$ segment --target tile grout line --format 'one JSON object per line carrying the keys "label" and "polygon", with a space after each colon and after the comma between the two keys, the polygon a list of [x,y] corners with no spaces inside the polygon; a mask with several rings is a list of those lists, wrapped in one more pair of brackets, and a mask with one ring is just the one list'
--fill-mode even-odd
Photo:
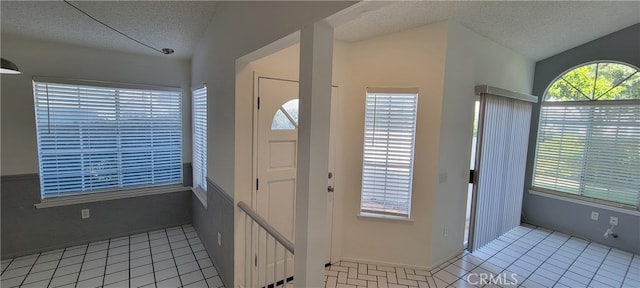
{"label": "tile grout line", "polygon": [[[35,282],[29,283],[25,283],[28,284],[43,282],[47,281],[47,286],[51,286],[51,284],[54,278],[55,273],[60,269],[77,265],[79,266],[78,270],[78,274],[75,278],[75,283],[71,283],[67,284],[73,286],[78,287],[79,277],[80,279],[80,274],[87,266],[89,261],[88,254],[96,253],[102,251],[106,252],[106,256],[94,260],[105,260],[104,267],[100,268],[96,267],[96,268],[100,269],[102,268],[103,272],[101,275],[83,280],[83,281],[88,280],[98,280],[97,277],[103,277],[102,281],[102,285],[104,286],[107,267],[107,264],[110,256],[115,256],[126,255],[129,259],[121,260],[110,264],[117,264],[124,263],[128,264],[128,268],[129,268],[127,272],[129,277],[126,281],[130,281],[131,273],[131,266],[130,262],[131,252],[131,235],[127,235],[125,239],[119,239],[122,240],[128,240],[127,244],[115,247],[115,242],[113,242],[114,238],[104,240],[98,242],[107,242],[101,245],[108,244],[104,249],[100,249],[95,251],[89,252],[89,245],[92,243],[84,244],[85,245],[72,246],[76,249],[68,249],[72,247],[68,247],[62,248],[60,252],[61,254],[59,259],[49,260],[39,264],[47,263],[51,264],[52,261],[57,261],[55,268],[48,269],[42,272],[48,271],[53,272],[51,276],[47,279],[43,279]],[[192,265],[197,265],[198,269],[197,271],[200,271],[200,275],[203,276],[204,281],[208,284],[205,285],[209,286],[209,282],[206,282],[207,278],[204,277],[204,273],[202,270],[202,265],[195,256],[197,254],[194,250],[193,245],[202,245],[201,239],[197,235],[191,240],[195,240],[199,243],[192,244],[187,237],[185,229],[182,225],[177,227],[174,231],[178,233],[177,235],[182,235],[185,239],[186,243],[190,253],[185,255],[192,255],[195,259],[192,261],[187,263],[197,262]],[[27,278],[31,272],[35,270],[36,263],[39,259],[43,259],[43,256],[47,255],[52,254],[51,251],[46,251],[35,255],[34,263],[29,266],[29,271],[24,275],[24,279],[21,280],[21,285],[25,285],[24,282],[28,281]],[[127,251],[112,255],[109,255],[109,250],[113,248],[118,248],[120,247],[128,247]],[[177,266],[175,255],[173,251],[172,247],[175,243],[168,242],[170,249],[170,253],[174,263]],[[86,249],[83,251],[79,251],[78,255],[69,256],[64,258],[65,253],[76,250],[80,250],[81,249]],[[5,268],[2,274],[4,274],[4,271],[8,271],[11,264],[15,262],[15,258],[11,258],[11,260],[7,263]],[[62,260],[67,259],[71,259],[73,258],[78,258],[70,262],[73,264],[63,265]],[[143,234],[147,237],[146,242],[149,243],[149,251],[151,251],[151,246],[150,244],[151,240],[149,237],[149,232]],[[153,264],[153,253],[150,253],[151,262],[152,268],[153,273],[157,272]],[[70,275],[74,272],[63,275],[59,275],[60,277]],[[143,258],[147,256],[137,257],[136,259]],[[212,265],[211,268],[215,270],[215,266]],[[156,284],[155,279],[155,273],[154,276],[154,285]],[[167,234],[165,234],[166,238],[164,238],[168,240]],[[210,277],[212,278],[217,277],[217,275]],[[10,279],[16,278],[21,276],[13,277]],[[138,243],[144,243],[144,239],[143,241]],[[181,282],[183,280],[178,277]],[[123,280],[118,282],[125,282]],[[143,248],[138,250],[144,250]],[[166,233],[166,228],[164,232]],[[118,238],[123,238],[122,236]],[[170,267],[166,269],[170,269]]]}
{"label": "tile grout line", "polygon": [[629,276],[629,271],[631,271],[631,266],[633,265],[633,261],[636,257],[636,255],[632,254],[631,259],[628,266],[627,270],[623,279],[622,285],[624,286],[625,283],[627,279],[628,274]]}
{"label": "tile grout line", "polygon": [[[530,229],[530,230],[515,239],[502,249],[495,253],[493,255],[483,262],[476,267],[473,268],[475,268],[479,267],[485,270],[487,270],[481,267],[482,264],[488,261],[488,260],[506,249],[511,246],[518,241],[522,239],[526,236],[535,231],[540,227],[536,226],[535,228],[526,227]],[[547,235],[535,243],[537,244],[534,245],[515,259],[515,261],[514,261],[507,266],[507,268],[503,268],[501,272],[507,271],[508,267],[509,267],[519,260],[526,254],[533,249],[542,241],[548,237],[551,233]],[[498,267],[498,266],[488,262],[488,263]],[[490,284],[486,284],[482,286],[486,286]],[[471,252],[469,254],[473,255]]]}
{"label": "tile grout line", "polygon": [[[54,278],[61,261],[62,261],[62,257],[66,251],[67,248],[64,248],[61,255],[60,254],[60,259],[58,259],[58,263],[57,263],[53,273],[50,278],[48,283],[46,287],[48,287],[50,286],[52,281]],[[35,263],[34,264],[35,266]]]}
{"label": "tile grout line", "polygon": [[[153,284],[155,285],[156,283],[155,270],[153,258],[153,250],[152,248],[150,235],[152,235],[148,232],[147,231],[147,235],[148,239],[147,240],[149,244],[149,248],[151,263],[152,272],[151,272],[153,279]],[[131,277],[129,280],[129,287],[131,287]],[[138,276],[138,277],[146,275],[147,274],[145,274]],[[164,232],[166,236],[166,233],[163,229],[163,234]],[[141,267],[145,265],[140,266]],[[168,242],[168,237],[167,240]]]}
{"label": "tile grout line", "polygon": [[104,282],[106,277],[106,269],[108,261],[109,252],[111,245],[112,239],[109,239],[108,241],[106,250],[107,252],[104,259],[105,259],[104,267],[102,275],[102,285],[100,286],[104,286]]}
{"label": "tile grout line", "polygon": [[[472,269],[471,270],[475,269],[476,268],[482,268],[483,270],[487,270],[481,267],[483,263],[485,263],[491,258],[513,244],[514,243],[520,240],[531,233],[535,231],[540,227],[536,226],[535,228],[530,228],[530,230],[516,239],[508,245],[502,249],[495,253],[490,257],[485,260]],[[533,249],[541,242],[553,233],[549,233],[543,238],[536,242],[536,244],[534,245],[526,251],[513,262],[508,266],[510,266],[525,255],[526,254]],[[473,255],[470,251],[468,255]],[[479,259],[481,259],[479,257],[475,256],[473,256]],[[526,279],[526,277],[522,277],[525,278],[523,282],[527,280]],[[507,269],[508,267],[503,269],[503,271]],[[463,277],[459,277],[460,280]],[[494,264],[490,263],[488,263],[492,265]],[[441,280],[443,279],[437,278]],[[493,265],[496,266],[498,265]],[[467,271],[470,272],[472,271]]]}
{"label": "tile grout line", "polygon": [[7,265],[3,270],[2,268],[2,274],[1,272],[0,277],[3,273],[4,274],[5,271],[7,271],[8,267],[11,265],[16,258],[11,258],[11,259]]}
{"label": "tile grout line", "polygon": [[84,267],[84,261],[86,257],[86,255],[90,246],[89,243],[87,243],[85,249],[84,253],[82,256],[82,260],[80,263],[80,268],[78,271],[78,276],[76,277],[76,281],[74,287],[78,288],[82,288],[77,286],[77,285],[79,281],[79,277],[80,277],[82,270],[83,265]]}
{"label": "tile grout line", "polygon": [[[172,257],[176,270],[178,279],[181,285],[180,285],[181,287],[185,285],[182,281],[182,278],[180,272],[178,268],[178,265],[175,259],[175,255],[174,255],[172,246],[171,245],[171,241],[169,241],[169,238],[167,233],[167,239],[169,247],[169,252],[171,253]],[[166,233],[166,228],[165,230],[165,235]],[[186,234],[185,237],[186,239]],[[188,244],[188,241],[187,242]]]}
{"label": "tile grout line", "polygon": [[625,274],[622,279],[621,285],[624,286],[625,281],[626,283],[627,274],[628,276],[630,269],[631,271],[631,264],[633,263],[634,255],[632,254],[630,261],[629,259],[629,264],[627,266],[627,271],[626,269]]}
{"label": "tile grout line", "polygon": [[39,258],[42,254],[43,253],[38,253],[38,255],[33,263],[29,268],[29,270],[26,275],[25,273],[25,277],[22,281],[19,286],[21,286],[25,284],[30,284],[28,283],[24,283],[28,277],[31,272],[31,271],[35,265],[35,264]]}
{"label": "tile grout line", "polygon": [[[202,268],[199,263],[194,251],[193,250],[184,230],[182,226],[180,226],[180,229],[185,237],[186,240],[189,247],[191,251],[191,253],[194,257],[196,264],[197,264],[199,269],[208,288],[213,288],[211,287],[210,287],[206,277],[205,278],[203,271],[202,273]],[[174,261],[175,263],[175,259],[174,257]],[[177,267],[177,262],[176,265]],[[203,246],[204,248],[204,245]]]}
{"label": "tile grout line", "polygon": [[[569,238],[566,240],[548,256],[538,265],[536,265],[536,269],[533,270],[529,276],[525,277],[525,279],[523,283],[530,279],[532,275],[534,275],[536,271],[538,271],[544,263],[546,263],[551,257],[553,255],[571,238]],[[530,250],[536,247],[537,247],[545,240],[555,233],[557,231],[552,231],[554,232],[550,233],[545,237],[541,240],[533,247]],[[554,282],[554,286],[555,285],[559,279],[558,280],[552,280]],[[539,275],[549,280],[551,280],[541,275]],[[532,280],[530,281],[534,282],[536,281]],[[540,284],[542,283],[537,283]]]}
{"label": "tile grout line", "polygon": [[[558,283],[564,276],[567,272],[569,272],[570,267],[573,267],[574,263],[578,262],[577,261],[580,257],[586,250],[589,245],[588,243],[580,252],[576,257],[564,271],[560,276],[555,282],[554,285],[558,284]],[[560,248],[561,248],[570,240],[577,237],[571,236],[570,237]],[[550,265],[554,265],[552,264],[550,263]]]}
{"label": "tile grout line", "polygon": [[[529,234],[536,230],[537,230],[538,227],[534,228],[536,229],[531,229],[517,239],[512,242],[508,245],[503,248],[499,250],[490,257],[489,257],[485,260],[483,260],[480,258],[476,256],[474,256],[472,252],[470,252],[466,255],[470,255],[483,261],[480,264],[476,265],[474,263],[475,267],[469,271],[467,271],[468,273],[472,270],[476,268],[481,268],[481,267],[482,264],[487,262],[490,258],[494,256],[498,253],[499,253],[508,247],[516,241]],[[464,280],[463,277],[465,276],[462,276],[458,277],[457,275],[453,275],[457,277],[457,279],[457,280],[452,283],[448,283],[448,287],[454,285],[452,284],[456,282],[459,280]],[[435,273],[431,273],[433,278],[434,277],[437,278],[442,281],[447,282],[443,280],[436,276],[435,277]],[[444,268],[437,270],[436,273],[442,270],[444,270]],[[529,250],[533,249],[533,247],[528,250],[523,255],[527,253]],[[458,259],[463,259],[465,255]],[[483,268],[482,268],[483,270],[487,270]],[[446,271],[444,271],[448,273],[450,272]],[[492,265],[494,264],[488,263]],[[451,264],[453,263],[448,263]],[[446,267],[449,265],[445,266]],[[542,241],[541,239],[540,241]],[[520,257],[522,257],[521,255]],[[455,265],[454,263],[453,265]],[[495,264],[494,266],[496,266]],[[537,246],[537,243],[536,244]]]}
{"label": "tile grout line", "polygon": [[590,281],[587,285],[587,287],[591,287],[591,284],[596,276],[598,272],[602,266],[602,265],[611,251],[611,249],[609,246],[607,252],[605,255],[598,266],[598,267],[593,274],[594,275],[591,277]]}

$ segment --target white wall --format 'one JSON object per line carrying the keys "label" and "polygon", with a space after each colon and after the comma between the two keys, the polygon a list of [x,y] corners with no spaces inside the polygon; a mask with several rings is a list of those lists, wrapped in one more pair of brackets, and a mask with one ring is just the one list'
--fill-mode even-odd
{"label": "white wall", "polygon": [[[461,252],[463,248],[466,200],[474,105],[474,85],[487,84],[524,93],[530,93],[533,73],[533,62],[514,52],[478,35],[454,22],[448,21],[349,44],[346,60],[347,65],[340,106],[341,127],[337,152],[336,191],[343,199],[336,200],[342,222],[342,255],[344,259],[363,260],[376,263],[391,263],[428,268],[433,267]],[[403,222],[355,217],[359,213],[361,182],[365,87],[419,87],[418,121],[416,135],[411,222]],[[446,227],[448,236],[443,236]]]}
{"label": "white wall", "polygon": [[[343,1],[339,2],[284,2],[227,2],[221,3],[216,14],[195,50],[192,60],[192,85],[207,83],[208,89],[208,177],[234,199],[234,206],[239,201],[249,202],[253,183],[251,154],[252,132],[252,97],[250,93],[235,94],[243,89],[249,89],[241,82],[236,82],[237,71],[242,73],[243,63],[236,67],[236,60],[267,45],[316,22],[355,3]],[[220,223],[221,227],[210,227],[211,231],[198,231],[206,235],[203,239],[205,243],[214,243],[216,233],[221,232],[224,226],[235,226],[234,235],[221,235],[235,239],[234,253],[232,257],[212,255],[213,259],[225,274],[225,285],[233,285],[243,279],[244,273],[241,260],[244,252],[244,242],[241,231],[240,214],[237,210],[233,218],[234,223]],[[207,250],[211,253],[215,248],[208,245]]]}
{"label": "white wall", "polygon": [[[430,254],[429,263],[438,264],[458,254],[463,248],[463,243],[470,157],[475,96],[474,95],[474,85],[485,84],[522,93],[531,93],[533,80],[534,62],[452,21],[448,21],[447,48],[444,88],[441,115],[437,174],[439,179],[435,192],[432,221]],[[444,237],[444,228],[448,229],[448,236]]]}
{"label": "white wall", "polygon": [[[234,194],[234,170],[239,169],[235,165],[235,158],[251,152],[250,146],[235,147],[236,142],[244,144],[245,138],[236,138],[236,132],[242,137],[251,136],[251,127],[234,125],[236,119],[244,117],[251,117],[251,110],[235,111],[235,92],[236,60],[247,54],[263,47],[298,30],[304,26],[309,25],[355,3],[353,2],[311,2],[228,2],[222,3],[195,51],[192,60],[192,85],[207,83],[209,98],[208,127],[209,131],[208,176],[229,194]],[[235,113],[242,113],[239,117]]]}
{"label": "white wall", "polygon": [[17,64],[23,73],[19,75],[2,75],[1,102],[1,132],[1,175],[13,175],[39,173],[38,161],[32,77],[39,76],[80,79],[167,86],[182,87],[183,103],[183,162],[191,162],[191,135],[190,64],[188,60],[177,60],[165,58],[161,55],[156,57],[123,53],[15,37],[2,34],[2,57],[10,60]]}
{"label": "white wall", "polygon": [[[440,125],[440,111],[444,78],[446,43],[446,23],[438,23],[406,31],[379,37],[350,44],[347,58],[346,79],[341,95],[340,112],[341,133],[338,137],[336,169],[336,193],[342,194],[342,256],[347,259],[424,267],[428,266],[433,201],[436,179]],[[359,213],[362,172],[365,94],[366,87],[419,88],[414,164],[414,176],[411,218],[414,222],[407,222],[356,217]]]}

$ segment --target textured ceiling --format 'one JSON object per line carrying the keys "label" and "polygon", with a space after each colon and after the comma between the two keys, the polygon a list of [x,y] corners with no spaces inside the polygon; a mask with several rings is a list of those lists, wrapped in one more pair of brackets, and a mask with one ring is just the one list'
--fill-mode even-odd
{"label": "textured ceiling", "polygon": [[[175,54],[165,57],[180,58],[190,58],[196,45],[213,17],[216,2],[206,1],[128,1],[109,2],[105,1],[69,1],[73,4],[91,15],[128,35],[157,49],[170,48],[175,50]],[[99,24],[61,1],[4,1],[0,2],[1,24],[1,33],[105,49],[141,54],[158,55],[162,54],[142,46]]]}
{"label": "textured ceiling", "polygon": [[[640,22],[640,0],[622,2],[602,1],[579,2],[575,1],[560,2],[552,1],[394,1],[386,5],[382,2],[366,2],[361,4],[370,7],[353,19],[337,27],[335,34],[337,39],[352,42],[449,19],[453,20],[498,43],[514,50],[534,60],[540,60],[636,23]],[[97,18],[133,37],[156,48],[173,48],[176,52],[168,58],[189,58],[214,14],[216,3],[211,1],[72,1],[72,3]],[[2,1],[0,2],[1,22],[1,33],[48,40],[85,46],[140,54],[161,55],[130,40],[95,22],[61,1]]]}
{"label": "textured ceiling", "polygon": [[[543,59],[634,24],[640,22],[640,0],[623,2],[601,1],[578,2],[574,1],[559,2],[555,1],[502,1],[498,2],[472,1],[410,1],[394,2],[388,5],[365,12],[358,17],[336,28],[335,35],[337,39],[351,42],[412,28],[449,19],[453,20],[478,33],[535,61]],[[630,39],[631,42],[639,39]]]}

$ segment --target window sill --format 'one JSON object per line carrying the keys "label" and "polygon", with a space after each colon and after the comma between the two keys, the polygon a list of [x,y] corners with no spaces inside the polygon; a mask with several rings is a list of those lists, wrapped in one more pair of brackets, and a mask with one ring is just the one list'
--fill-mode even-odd
{"label": "window sill", "polygon": [[44,208],[70,205],[120,199],[144,196],[154,195],[177,192],[186,191],[190,190],[191,186],[173,185],[166,186],[161,186],[144,188],[120,190],[111,191],[92,194],[88,194],[44,199],[39,203],[33,204],[37,209]]}
{"label": "window sill", "polygon": [[356,216],[360,219],[371,220],[375,219],[376,220],[380,220],[394,222],[403,222],[414,223],[414,219],[406,217],[389,215],[371,213],[365,212],[361,212]]}
{"label": "window sill", "polygon": [[202,204],[204,208],[207,208],[207,192],[201,188],[199,187],[192,187],[192,189],[191,189],[194,194],[199,200],[201,204]]}
{"label": "window sill", "polygon": [[640,216],[640,211],[633,210],[604,204],[591,201],[584,200],[572,197],[560,195],[554,193],[544,192],[529,189],[529,193],[531,194],[544,197],[551,198],[564,201],[583,205],[598,208],[617,212],[636,216]]}

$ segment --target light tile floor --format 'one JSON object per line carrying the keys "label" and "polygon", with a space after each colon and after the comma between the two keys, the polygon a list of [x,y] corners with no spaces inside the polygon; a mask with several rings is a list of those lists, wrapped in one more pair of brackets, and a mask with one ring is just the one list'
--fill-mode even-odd
{"label": "light tile floor", "polygon": [[465,252],[431,271],[357,263],[343,261],[326,268],[326,287],[509,287],[524,287],[528,288],[547,287],[631,287],[640,288],[640,255],[636,255],[559,233],[540,228],[520,226],[473,253]]}
{"label": "light tile floor", "polygon": [[0,283],[1,288],[20,287],[76,287],[80,288],[103,287],[196,287],[215,288],[223,286],[217,272],[193,227],[189,225],[176,227],[123,237],[15,258],[2,260],[1,265],[2,272]]}

